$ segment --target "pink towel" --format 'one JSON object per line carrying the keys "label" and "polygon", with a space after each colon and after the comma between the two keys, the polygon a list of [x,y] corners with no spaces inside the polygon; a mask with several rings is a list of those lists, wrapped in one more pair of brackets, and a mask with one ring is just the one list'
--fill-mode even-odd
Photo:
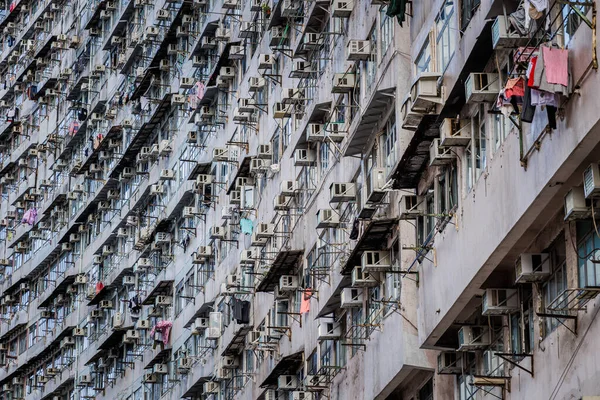
{"label": "pink towel", "polygon": [[559,84],[564,86],[568,86],[568,50],[554,49],[550,47],[542,46],[542,52],[547,82],[551,84]]}
{"label": "pink towel", "polygon": [[302,298],[300,310],[300,313],[303,314],[308,313],[310,310],[310,299],[312,294],[312,290],[310,289],[305,289],[304,294]]}

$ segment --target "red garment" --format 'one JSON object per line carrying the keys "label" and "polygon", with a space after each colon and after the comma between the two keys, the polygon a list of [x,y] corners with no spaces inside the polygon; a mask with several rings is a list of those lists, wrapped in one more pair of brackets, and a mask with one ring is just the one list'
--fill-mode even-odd
{"label": "red garment", "polygon": [[96,285],[96,294],[100,293],[100,291],[102,291],[104,287],[104,284],[100,281],[98,281]]}
{"label": "red garment", "polygon": [[160,332],[162,336],[162,340],[165,345],[167,344],[169,340],[170,330],[172,326],[172,322],[168,321],[159,321],[152,329],[149,336],[153,337],[155,332]]}
{"label": "red garment", "polygon": [[508,80],[505,88],[505,98],[509,99],[513,96],[524,96],[525,92],[524,87],[524,80],[522,76],[517,78],[513,78]]}
{"label": "red garment", "polygon": [[10,4],[9,8],[9,12],[15,11],[14,10],[16,6],[14,2]]}
{"label": "red garment", "polygon": [[310,288],[306,288],[304,292],[301,303],[300,312],[302,314],[308,313],[310,310],[310,301],[312,293],[312,291]]}
{"label": "red garment", "polygon": [[532,88],[535,87],[534,80],[534,73],[536,66],[537,60],[537,56],[535,56],[531,58],[530,63],[530,68],[528,69],[529,73],[527,85]]}
{"label": "red garment", "polygon": [[542,46],[542,53],[545,70],[546,79],[549,84],[559,84],[564,86],[568,86],[568,50],[564,49],[555,49],[550,47]]}

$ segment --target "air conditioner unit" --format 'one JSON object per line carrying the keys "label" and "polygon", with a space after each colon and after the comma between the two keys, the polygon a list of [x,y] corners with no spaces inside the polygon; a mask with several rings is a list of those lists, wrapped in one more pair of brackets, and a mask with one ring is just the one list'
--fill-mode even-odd
{"label": "air conditioner unit", "polygon": [[[219,40],[220,41],[228,41],[231,37],[231,31],[223,26],[219,26],[215,31],[214,35],[215,39]],[[230,55],[231,53],[231,47],[230,49]]]}
{"label": "air conditioner unit", "polygon": [[456,153],[449,147],[442,147],[440,144],[440,138],[436,138],[432,140],[429,149],[430,156],[429,165],[432,166],[442,166],[451,163],[456,157]]}
{"label": "air conditioner unit", "polygon": [[158,295],[155,300],[155,305],[158,306],[168,306],[172,305],[173,301],[171,296],[162,295]]}
{"label": "air conditioner unit", "polygon": [[423,197],[415,195],[402,195],[400,200],[399,215],[400,220],[413,220],[420,216],[424,215],[426,207],[426,204]]}
{"label": "air conditioner unit", "polygon": [[218,382],[212,381],[208,381],[203,384],[203,393],[210,394],[218,394],[220,390],[220,385]]}
{"label": "air conditioner unit", "polygon": [[258,223],[256,227],[256,231],[255,231],[258,238],[269,238],[273,236],[274,236],[274,224],[266,223]]}
{"label": "air conditioner unit", "polygon": [[353,90],[356,86],[355,77],[355,73],[335,73],[333,80],[332,89],[332,93],[347,93]]}
{"label": "air conditioner unit", "polygon": [[299,281],[297,276],[293,275],[282,275],[280,278],[278,287],[280,291],[285,292],[296,291],[299,287]]}
{"label": "air conditioner unit", "polygon": [[323,44],[323,39],[320,33],[314,33],[308,32],[304,34],[303,44],[303,48],[306,50],[318,50]]}
{"label": "air conditioner unit", "polygon": [[75,278],[74,284],[79,285],[83,285],[87,284],[88,280],[87,276],[84,274],[77,274]]}
{"label": "air conditioner unit", "polygon": [[124,323],[124,316],[122,313],[118,312],[114,314],[112,318],[112,327],[116,329],[119,328],[123,327]]}
{"label": "air conditioner unit", "polygon": [[366,271],[363,271],[362,266],[356,266],[352,271],[352,287],[373,287],[378,285],[378,282],[372,274]]}
{"label": "air conditioner unit", "polygon": [[238,0],[223,0],[223,6],[221,6],[225,9],[236,9],[238,6]]}
{"label": "air conditioner unit", "polygon": [[333,17],[340,18],[349,18],[352,12],[354,0],[334,0],[332,6],[331,12]]}
{"label": "air conditioner unit", "polygon": [[227,148],[214,148],[213,151],[213,162],[221,162],[228,161],[229,157],[228,150]]}
{"label": "air conditioner unit", "polygon": [[101,301],[100,301],[99,305],[101,309],[111,309],[113,308],[113,304],[112,301],[108,300],[103,300]]}
{"label": "air conditioner unit", "polygon": [[392,262],[391,255],[390,251],[364,251],[361,257],[361,264],[363,271],[370,272],[386,272],[391,271],[392,266]]}
{"label": "air conditioner unit", "polygon": [[112,255],[114,252],[114,250],[112,246],[110,245],[104,245],[102,248],[102,255],[105,256]]}
{"label": "air conditioner unit", "polygon": [[159,30],[157,27],[153,26],[147,26],[146,29],[145,34],[146,32],[146,36],[151,37],[155,37],[158,35],[159,31]]}
{"label": "air conditioner unit", "polygon": [[172,96],[171,100],[171,104],[174,105],[184,105],[186,102],[186,98],[184,95],[180,95],[176,94]]}
{"label": "air conditioner unit", "polygon": [[330,202],[337,203],[341,202],[352,201],[356,199],[356,184],[352,183],[332,183],[330,186]]}
{"label": "air conditioner unit", "polygon": [[64,252],[72,251],[72,247],[71,243],[62,243],[61,246],[61,251]]}
{"label": "air conditioner unit", "polygon": [[140,338],[140,334],[138,330],[132,329],[128,329],[130,330],[127,330],[123,338],[123,342],[126,343],[133,343],[137,342]]}
{"label": "air conditioner unit", "polygon": [[294,375],[280,375],[278,378],[278,390],[290,390],[297,389],[299,386],[298,378]]}
{"label": "air conditioner unit", "polygon": [[251,246],[262,247],[264,247],[266,244],[268,239],[264,237],[258,237],[256,233],[257,232],[254,232],[251,237]]}
{"label": "air conditioner unit", "polygon": [[255,92],[259,91],[265,87],[266,83],[265,78],[259,77],[250,77],[249,80],[249,86],[248,91],[251,92]]}
{"label": "air conditioner unit", "polygon": [[153,365],[153,373],[159,375],[164,375],[168,374],[168,365],[166,364],[158,363]]}
{"label": "air conditioner unit", "polygon": [[501,88],[499,75],[495,73],[470,73],[465,82],[465,95],[467,103],[480,102],[494,102],[498,97]]}
{"label": "air conditioner unit", "polygon": [[160,178],[162,180],[174,180],[175,178],[175,174],[174,170],[170,169],[163,169],[162,171],[161,169]]}
{"label": "air conditioner unit", "polygon": [[156,18],[160,20],[167,20],[170,18],[170,14],[168,10],[164,9],[159,9],[156,15]]}
{"label": "air conditioner unit", "polygon": [[366,203],[380,203],[383,199],[386,193],[383,189],[386,183],[385,178],[386,173],[384,168],[372,168],[367,177],[366,184]]}
{"label": "air conditioner unit", "polygon": [[294,166],[311,166],[315,164],[315,154],[314,150],[310,149],[296,149],[294,152]]}
{"label": "air conditioner unit", "polygon": [[77,337],[82,337],[86,336],[86,329],[84,328],[73,328],[72,335],[72,336]]}
{"label": "air conditioner unit", "polygon": [[316,229],[332,228],[337,227],[340,223],[339,214],[335,213],[332,209],[319,209],[316,214],[317,218],[317,224]]}
{"label": "air conditioner unit", "polygon": [[135,175],[135,170],[132,168],[134,167],[125,167],[121,173],[121,177],[128,179],[133,178]]}
{"label": "air conditioner unit", "polygon": [[231,274],[227,276],[226,285],[227,288],[236,288],[240,286],[240,279],[238,275],[234,274]]}
{"label": "air conditioner unit", "polygon": [[590,216],[591,212],[590,208],[586,202],[584,191],[583,187],[572,187],[569,191],[565,196],[564,201],[564,208],[565,220],[569,220],[584,219]]}
{"label": "air conditioner unit", "polygon": [[471,129],[470,120],[455,118],[445,118],[440,127],[440,145],[444,147],[462,147],[466,146],[470,143],[472,134]]}
{"label": "air conditioner unit", "polygon": [[267,170],[271,163],[269,160],[267,160],[259,158],[252,158],[251,160],[250,169],[250,173],[254,174],[263,172]]}
{"label": "air conditioner unit", "polygon": [[137,266],[140,268],[149,268],[153,267],[153,263],[151,259],[150,258],[142,257],[143,258],[139,258],[137,262]]}
{"label": "air conditioner unit", "polygon": [[150,194],[155,195],[160,195],[164,194],[164,188],[162,184],[152,184],[150,188]]}
{"label": "air conditioner unit", "polygon": [[308,142],[312,142],[323,141],[325,138],[325,133],[324,124],[315,123],[311,123],[307,125],[306,134],[306,139]]}
{"label": "air conditioner unit", "polygon": [[516,283],[534,282],[546,280],[551,274],[551,266],[550,255],[547,253],[540,253],[536,254],[532,253],[523,253],[517,260],[515,265],[516,279]]}
{"label": "air conditioner unit", "polygon": [[340,324],[333,322],[322,322],[318,327],[318,335],[317,340],[329,340],[336,339],[340,338],[341,334],[342,334]]}
{"label": "air conditioner unit", "polygon": [[341,301],[340,308],[350,308],[363,307],[364,297],[362,289],[358,288],[343,288],[341,294]]}
{"label": "air conditioner unit", "polygon": [[371,56],[371,44],[369,40],[349,40],[347,47],[347,61],[353,61],[368,60]]}
{"label": "air conditioner unit", "polygon": [[492,43],[494,49],[516,49],[519,47],[527,45],[530,39],[529,35],[522,36],[515,30],[508,29],[509,22],[507,18],[503,15],[497,17],[492,26]]}
{"label": "air conditioner unit", "polygon": [[233,121],[238,122],[248,122],[251,118],[251,114],[247,112],[242,112],[239,108],[235,108],[234,110],[233,117]]}
{"label": "air conditioner unit", "polygon": [[157,377],[155,374],[151,373],[144,373],[142,380],[144,384],[152,384],[157,383]]}
{"label": "air conditioner unit", "polygon": [[480,349],[484,348],[490,345],[490,334],[488,326],[464,326],[459,330],[458,335],[459,346],[458,350],[463,351],[468,351]]}
{"label": "air conditioner unit", "polygon": [[61,347],[70,347],[75,346],[75,338],[72,336],[67,336],[63,338],[61,342]]}
{"label": "air conditioner unit", "polygon": [[269,69],[273,68],[275,62],[275,58],[273,54],[260,54],[258,60],[258,69]]}
{"label": "air conditioner unit", "polygon": [[226,228],[224,227],[219,226],[215,226],[210,228],[210,238],[214,240],[214,239],[218,239],[222,240],[225,239],[226,235]]}
{"label": "air conditioner unit", "polygon": [[88,374],[83,374],[85,375],[80,375],[79,378],[78,385],[81,386],[87,386],[91,385],[93,381],[92,376]]}
{"label": "air conditioner unit", "polygon": [[438,367],[437,374],[443,374],[462,375],[463,371],[463,362],[462,353],[453,351],[442,351],[438,356]]}
{"label": "air conditioner unit", "polygon": [[438,82],[441,78],[441,73],[422,72],[413,84],[411,88],[410,97],[411,95],[411,112],[425,112],[437,104],[441,104],[443,102],[440,89]]}
{"label": "air conditioner unit", "polygon": [[599,164],[595,163],[591,163],[584,171],[583,176],[583,189],[586,200],[591,198],[596,197],[600,192],[600,169]]}
{"label": "air conditioner unit", "polygon": [[223,328],[223,314],[220,312],[209,312],[209,326],[207,330],[205,335],[206,339],[217,339],[221,337],[221,333]]}
{"label": "air conditioner unit", "polygon": [[138,319],[138,320],[135,324],[135,329],[140,330],[146,330],[150,329],[150,321],[147,319]]}
{"label": "air conditioner unit", "polygon": [[241,60],[245,58],[245,50],[243,46],[239,45],[234,45],[230,47],[230,49],[229,58],[233,60]]}
{"label": "air conditioner unit", "polygon": [[508,314],[519,310],[519,299],[517,289],[486,289],[483,295],[482,306],[482,315],[488,316],[489,315],[497,315]]}
{"label": "air conditioner unit", "polygon": [[306,78],[310,77],[312,72],[311,63],[308,61],[300,60],[302,61],[293,61],[292,69],[290,73],[290,77],[295,78]]}
{"label": "air conditioner unit", "polygon": [[204,36],[201,40],[201,48],[204,49],[213,49],[217,47],[217,42],[215,38],[214,37]]}

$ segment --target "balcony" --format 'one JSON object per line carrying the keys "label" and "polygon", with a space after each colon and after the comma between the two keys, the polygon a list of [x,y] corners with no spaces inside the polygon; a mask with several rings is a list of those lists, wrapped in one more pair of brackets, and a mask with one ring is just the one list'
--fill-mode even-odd
{"label": "balcony", "polygon": [[280,251],[277,255],[260,282],[256,287],[256,292],[272,292],[279,283],[279,280],[282,275],[291,274],[298,268],[298,264],[304,253],[304,249],[298,250]]}

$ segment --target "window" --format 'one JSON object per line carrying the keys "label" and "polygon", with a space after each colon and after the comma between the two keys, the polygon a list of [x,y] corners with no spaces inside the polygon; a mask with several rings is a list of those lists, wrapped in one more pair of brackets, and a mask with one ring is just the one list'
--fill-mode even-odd
{"label": "window", "polygon": [[433,216],[435,211],[434,192],[431,187],[425,195],[425,200],[426,207],[425,216],[419,216],[417,219],[417,248],[426,247],[431,238],[430,237],[435,225],[435,217]]}
{"label": "window", "polygon": [[418,396],[418,400],[433,400],[434,396],[433,395],[433,378],[431,378],[424,386],[419,389]]}
{"label": "window", "polygon": [[455,32],[451,32],[457,29],[454,26],[454,1],[447,0],[444,4],[436,19],[436,42],[438,69],[439,71],[444,72],[454,54],[455,44],[454,40],[455,36]]}
{"label": "window", "polygon": [[466,168],[467,177],[466,181],[467,187],[467,191],[471,190],[474,184],[479,178],[486,167],[487,163],[487,150],[486,127],[486,121],[485,106],[481,104],[472,119],[471,125],[472,135],[471,145],[467,147],[466,156],[467,163]]}
{"label": "window", "polygon": [[372,53],[370,59],[364,62],[366,74],[366,92],[370,92],[368,89],[373,87],[375,80],[377,69],[377,56],[378,38],[376,29],[372,29],[371,33],[368,38],[371,44],[371,49]]}
{"label": "window", "polygon": [[430,72],[431,70],[430,63],[431,65],[431,47],[429,38],[428,37],[415,61],[416,75],[425,72]]}
{"label": "window", "polygon": [[481,0],[461,0],[461,23],[460,28],[462,32],[466,29],[478,8],[480,4]]}
{"label": "window", "polygon": [[320,144],[319,151],[319,157],[320,161],[321,173],[325,173],[328,169],[329,167],[329,144],[325,142],[324,142]]}
{"label": "window", "polygon": [[381,49],[380,53],[383,57],[391,46],[393,41],[394,31],[394,19],[386,15],[387,10],[387,6],[381,8],[380,13],[380,21]]}
{"label": "window", "polygon": [[[580,26],[582,22],[581,18],[572,8],[576,8],[581,11],[583,15],[586,15],[589,10],[589,6],[580,5],[580,6],[573,5],[572,7],[562,7],[563,20],[566,21],[564,25],[564,40],[565,44],[569,44],[572,37]],[[577,0],[572,2],[577,3]]]}
{"label": "window", "polygon": [[453,164],[446,166],[441,170],[436,182],[437,186],[436,190],[437,200],[437,214],[447,214],[458,204],[458,169],[455,162]]}
{"label": "window", "polygon": [[591,220],[578,221],[576,225],[578,265],[578,280],[579,288],[583,288],[596,286],[600,286],[600,271],[599,264],[596,263],[597,255],[597,251],[600,247],[600,237],[598,236]]}
{"label": "window", "polygon": [[397,132],[395,120],[395,116],[392,116],[385,125],[384,129],[384,133],[382,137],[383,145],[383,157],[385,164],[386,174],[389,174],[396,163],[397,159],[397,150],[396,146],[397,142]]}
{"label": "window", "polygon": [[511,128],[511,123],[509,119],[501,114],[493,114],[492,117],[493,141],[493,147],[494,151],[498,150],[500,146],[504,141],[510,132]]}
{"label": "window", "polygon": [[[555,239],[548,252],[550,253],[550,259],[553,270],[552,276],[545,282],[542,288],[542,292],[544,304],[544,308],[546,308],[553,302],[563,295],[564,291],[568,287],[566,263],[566,251],[565,238],[562,234],[556,239]],[[544,334],[546,336],[555,330],[560,323],[556,318],[546,318],[545,321]]]}

